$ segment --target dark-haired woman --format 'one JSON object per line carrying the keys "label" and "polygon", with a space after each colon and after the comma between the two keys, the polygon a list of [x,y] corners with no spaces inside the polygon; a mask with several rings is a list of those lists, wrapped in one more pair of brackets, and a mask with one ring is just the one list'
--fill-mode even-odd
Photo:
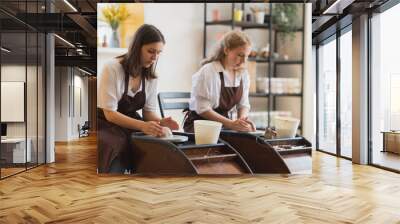
{"label": "dark-haired woman", "polygon": [[[98,114],[98,173],[118,173],[129,172],[134,169],[133,150],[130,144],[130,134],[135,131],[140,131],[153,136],[163,136],[163,126],[175,130],[179,128],[178,123],[169,117],[162,119],[156,114],[157,108],[157,78],[155,74],[155,69],[158,58],[165,44],[165,40],[162,34],[155,26],[144,24],[136,32],[132,43],[127,53],[114,59],[105,65],[99,81]],[[137,112],[142,109],[142,118]]]}

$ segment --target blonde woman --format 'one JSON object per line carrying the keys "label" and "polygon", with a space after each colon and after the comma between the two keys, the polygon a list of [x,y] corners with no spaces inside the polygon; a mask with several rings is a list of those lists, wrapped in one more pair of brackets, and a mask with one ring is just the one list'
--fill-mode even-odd
{"label": "blonde woman", "polygon": [[[221,122],[224,128],[239,131],[256,131],[253,123],[247,118],[250,107],[248,96],[249,92],[249,76],[246,67],[247,58],[251,50],[251,43],[249,38],[244,32],[238,31],[229,31],[222,39],[213,55],[209,58],[202,62],[202,66],[199,71],[194,74],[192,78],[192,89],[189,110],[186,115],[184,126],[185,132],[193,132],[193,122],[196,120],[209,120]],[[237,119],[233,120],[228,117],[229,113],[235,106],[237,110]]]}

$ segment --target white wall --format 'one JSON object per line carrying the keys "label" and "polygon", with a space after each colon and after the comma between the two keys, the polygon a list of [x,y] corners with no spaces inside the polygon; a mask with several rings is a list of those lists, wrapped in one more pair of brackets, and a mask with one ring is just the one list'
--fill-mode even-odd
{"label": "white wall", "polygon": [[[88,86],[87,77],[82,77],[83,73],[76,69],[69,67],[56,67],[55,86],[55,122],[56,128],[55,137],[55,141],[67,141],[78,138],[78,124],[83,125],[88,119]],[[79,105],[82,107],[82,114],[80,114]],[[81,93],[77,93],[79,89]]]}
{"label": "white wall", "polygon": [[[156,26],[163,34],[166,40],[166,44],[160,57],[157,66],[157,70],[159,78],[158,83],[158,91],[185,91],[189,92],[191,89],[191,77],[197,70],[202,59],[203,45],[203,3],[167,4],[160,4],[146,3],[144,6],[144,22]],[[123,49],[113,51],[106,49],[104,51],[98,50],[97,58],[98,80],[101,80],[101,71],[103,66],[106,61],[127,51]],[[182,120],[182,113],[178,112],[172,112],[168,114]]]}
{"label": "white wall", "polygon": [[[39,163],[44,163],[44,157],[44,118],[43,114],[44,104],[44,97],[43,80],[44,74],[42,74],[42,68],[28,65],[28,66],[16,64],[3,64],[1,67],[1,81],[13,81],[24,82],[26,85],[26,108],[22,107],[22,110],[26,110],[27,119],[23,122],[7,122],[7,137],[12,138],[25,138],[25,134],[29,140],[30,139],[33,162],[34,160],[36,163],[36,156],[39,152]],[[1,108],[1,110],[10,110],[10,108]],[[6,95],[1,97],[7,97]]]}
{"label": "white wall", "polygon": [[199,63],[202,59],[203,41],[203,3],[173,4],[151,4],[145,4],[144,11],[145,9],[145,23],[153,24],[163,33],[166,40],[166,44],[158,64],[159,78],[159,91],[190,91],[191,87],[191,77],[199,67]]}
{"label": "white wall", "polygon": [[[36,73],[36,67],[30,66],[25,67],[25,65],[1,65],[1,81],[11,81],[26,82],[25,78],[26,70],[29,74]],[[7,122],[7,137],[25,137],[25,122]],[[27,94],[28,100],[27,98],[27,103],[35,101],[31,98],[36,98],[36,89],[29,88]],[[28,113],[27,116],[28,123],[32,120],[36,120],[36,113]],[[6,110],[9,108],[1,108],[1,110]],[[29,138],[29,133],[33,133],[29,130],[28,131],[28,136]],[[32,126],[33,125],[28,125],[28,129]],[[36,109],[36,102],[34,105]],[[36,126],[34,128],[36,131]],[[33,84],[36,85],[36,82]],[[33,83],[28,83],[31,84]],[[32,109],[27,109],[30,110]]]}
{"label": "white wall", "polygon": [[89,107],[88,100],[88,77],[86,76],[81,76],[84,74],[75,69],[74,76],[74,83],[73,81],[74,91],[72,92],[73,96],[70,97],[75,100],[71,104],[71,106],[74,105],[72,109],[73,113],[72,112],[71,128],[72,126],[71,135],[75,138],[79,137],[78,128],[78,123],[81,127],[83,125],[85,121],[88,121],[88,105]]}
{"label": "white wall", "polygon": [[55,108],[55,126],[56,124],[55,133],[55,141],[68,141],[68,124],[67,120],[68,114],[68,99],[69,101],[68,90],[69,83],[68,68],[66,67],[56,67],[55,70]]}
{"label": "white wall", "polygon": [[[166,40],[166,44],[158,62],[157,69],[159,76],[159,91],[190,91],[191,87],[191,76],[199,67],[198,65],[202,58],[203,42],[203,4],[190,3],[184,4],[160,4],[146,3],[144,6],[144,19],[145,23],[155,25],[163,34]],[[109,51],[106,53],[98,53],[98,73],[101,74],[102,67],[106,61],[125,52],[122,50],[120,51]],[[97,79],[100,80],[100,75]]]}

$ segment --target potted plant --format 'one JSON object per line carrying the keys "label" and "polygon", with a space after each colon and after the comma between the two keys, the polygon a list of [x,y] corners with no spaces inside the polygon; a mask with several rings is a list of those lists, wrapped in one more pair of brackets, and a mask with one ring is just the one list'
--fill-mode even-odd
{"label": "potted plant", "polygon": [[274,6],[272,13],[272,17],[274,25],[275,25],[276,29],[280,31],[280,36],[284,42],[285,42],[288,37],[290,38],[290,42],[294,40],[296,27],[296,22],[298,18],[298,9],[297,4],[289,3],[275,3]]}
{"label": "potted plant", "polygon": [[112,30],[112,37],[109,46],[112,47],[118,47],[120,46],[119,41],[117,30],[118,30],[119,25],[129,17],[129,14],[127,9],[125,5],[121,4],[122,5],[113,5],[105,6],[102,10],[102,17],[101,19],[109,24]]}

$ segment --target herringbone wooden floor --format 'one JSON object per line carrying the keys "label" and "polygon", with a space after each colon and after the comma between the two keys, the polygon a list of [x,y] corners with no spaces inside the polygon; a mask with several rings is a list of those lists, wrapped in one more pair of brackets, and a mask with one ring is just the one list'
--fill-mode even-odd
{"label": "herringbone wooden floor", "polygon": [[400,223],[400,175],[367,166],[354,165],[349,161],[316,152],[313,157],[313,175],[274,175],[231,177],[164,177],[100,176],[96,175],[96,139],[92,137],[67,144],[58,144],[56,152],[57,163],[43,166],[4,180],[0,181],[0,223],[175,223],[373,223]]}

